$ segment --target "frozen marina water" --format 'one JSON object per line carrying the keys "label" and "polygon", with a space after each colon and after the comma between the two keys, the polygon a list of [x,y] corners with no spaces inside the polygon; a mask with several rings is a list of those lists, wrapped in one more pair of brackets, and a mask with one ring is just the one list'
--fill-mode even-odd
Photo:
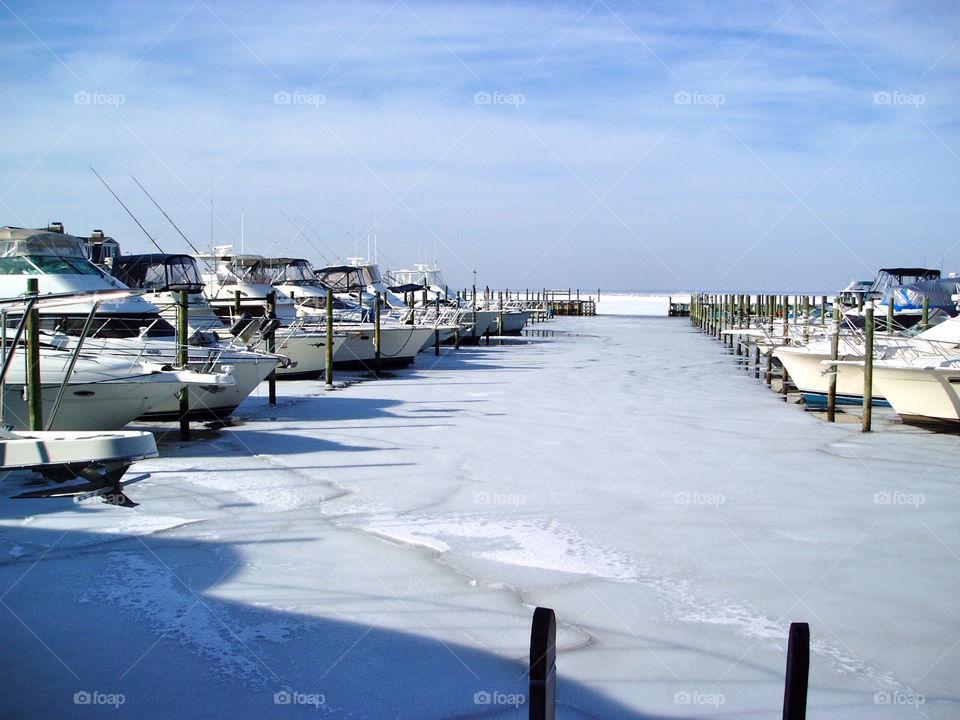
{"label": "frozen marina water", "polygon": [[960,527],[957,523],[958,438],[892,424],[866,436],[853,424],[828,425],[779,399],[735,366],[733,357],[678,318],[596,318],[553,320],[554,338],[420,356],[416,367],[385,380],[354,382],[329,393],[316,381],[281,384],[277,408],[253,397],[240,409],[238,424],[194,443],[163,443],[161,458],[137,465],[153,475],[129,490],[141,506],[132,510],[98,504],[8,499],[22,482],[5,481],[0,532],[0,623],[8,666],[0,689],[0,707],[13,717],[178,716],[289,717],[310,712],[355,718],[526,717],[526,708],[509,705],[526,692],[525,663],[532,607],[544,604],[557,610],[560,718],[770,717],[779,714],[789,621],[808,620],[813,641],[809,717],[953,718],[960,714]]}

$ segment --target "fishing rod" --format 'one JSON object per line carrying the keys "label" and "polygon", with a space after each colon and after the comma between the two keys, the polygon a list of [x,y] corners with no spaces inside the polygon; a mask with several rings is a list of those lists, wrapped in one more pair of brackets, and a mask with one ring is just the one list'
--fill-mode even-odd
{"label": "fishing rod", "polygon": [[135,177],[131,175],[131,177],[134,181],[175,229],[192,250],[198,255],[202,254],[193,244],[153,197]]}
{"label": "fishing rod", "polygon": [[106,182],[102,176],[91,166],[88,166],[90,170],[94,173],[101,182],[108,190],[148,238],[161,254],[164,252],[157,242],[123,202]]}

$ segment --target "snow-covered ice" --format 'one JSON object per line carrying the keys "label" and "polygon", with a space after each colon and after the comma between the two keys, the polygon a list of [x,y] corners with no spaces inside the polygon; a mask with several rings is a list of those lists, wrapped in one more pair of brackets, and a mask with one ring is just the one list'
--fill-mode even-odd
{"label": "snow-covered ice", "polygon": [[245,401],[234,425],[192,442],[162,441],[161,457],[135,466],[152,475],[128,491],[142,505],[132,510],[91,502],[12,500],[27,481],[11,476],[0,487],[0,624],[7,667],[0,685],[0,717],[227,717],[464,718],[525,717],[526,664],[532,608],[549,605],[558,615],[559,718],[773,717],[781,712],[787,629],[794,619],[810,622],[812,647],[809,718],[954,718],[960,716],[960,557],[958,437],[901,426],[878,411],[878,432],[863,435],[856,424],[829,425],[780,399],[736,366],[734,358],[683,319],[600,317],[553,319],[556,336],[419,356],[415,367],[379,381],[359,377],[329,392],[319,382],[280,383],[278,407],[268,407],[263,395]]}

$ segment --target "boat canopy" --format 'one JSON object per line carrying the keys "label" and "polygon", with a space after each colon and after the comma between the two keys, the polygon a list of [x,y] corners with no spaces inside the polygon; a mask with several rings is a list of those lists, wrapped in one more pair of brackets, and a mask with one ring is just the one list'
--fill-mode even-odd
{"label": "boat canopy", "polygon": [[888,306],[892,300],[895,312],[911,310],[922,310],[924,302],[927,298],[929,309],[944,309],[952,315],[956,314],[957,301],[953,299],[960,291],[960,280],[956,277],[948,277],[928,280],[890,287],[884,295],[881,304]]}
{"label": "boat canopy", "polygon": [[177,292],[185,290],[189,293],[201,293],[204,287],[195,258],[185,254],[141,254],[121,256],[114,260],[112,272],[117,279],[129,287],[154,292]]}
{"label": "boat canopy", "polygon": [[100,271],[88,261],[84,239],[54,231],[4,227],[0,231],[0,275],[62,274],[101,275]]}
{"label": "boat canopy", "polygon": [[298,258],[267,258],[263,260],[264,269],[272,276],[271,284],[303,285],[319,285],[318,280],[309,261]]}
{"label": "boat canopy", "polygon": [[350,293],[367,290],[367,285],[360,267],[343,265],[326,267],[316,270],[316,276],[324,286],[330,288],[335,292],[341,293],[345,292]]}
{"label": "boat canopy", "polygon": [[445,288],[446,284],[442,276],[441,270],[437,267],[432,268],[426,265],[417,264],[414,269],[405,269],[391,270],[386,272],[386,278],[391,286],[401,286],[415,284],[421,286],[426,285],[441,288]]}
{"label": "boat canopy", "polygon": [[894,268],[884,268],[880,269],[868,292],[871,297],[879,299],[884,296],[888,289],[894,286],[911,284],[940,278],[941,274],[940,270],[917,267],[898,267]]}

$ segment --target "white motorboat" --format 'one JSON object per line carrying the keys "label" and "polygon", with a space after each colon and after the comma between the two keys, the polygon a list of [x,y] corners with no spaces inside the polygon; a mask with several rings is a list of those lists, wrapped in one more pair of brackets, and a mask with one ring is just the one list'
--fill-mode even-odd
{"label": "white motorboat", "polygon": [[[864,343],[860,333],[846,332],[839,336],[837,364],[832,362],[830,340],[822,339],[800,346],[780,346],[773,351],[784,366],[809,406],[823,405],[826,401],[831,373],[836,372],[836,397],[839,404],[861,403],[863,399],[864,375],[863,369]],[[960,346],[960,318],[951,318],[913,337],[878,334],[874,346],[874,366],[887,361],[896,364],[902,362],[911,363],[915,361],[937,363]],[[889,398],[885,398],[882,388],[875,375],[872,393],[874,403],[886,405]]]}
{"label": "white motorboat", "polygon": [[0,477],[5,477],[13,472],[27,470],[39,472],[48,479],[60,483],[76,478],[82,478],[84,482],[24,492],[14,497],[27,499],[72,496],[77,500],[98,496],[110,504],[128,507],[137,505],[124,494],[122,476],[133,462],[158,456],[155,440],[151,433],[140,431],[91,432],[77,431],[12,432],[0,429]]}
{"label": "white motorboat", "polygon": [[884,396],[903,421],[914,423],[948,424],[960,427],[960,356],[934,363],[927,359],[910,362],[878,362],[873,365],[873,381],[875,386]]}
{"label": "white motorboat", "polygon": [[[120,293],[122,297],[99,302],[96,309],[91,294],[117,293],[128,288],[87,259],[85,239],[65,234],[58,223],[45,230],[0,228],[0,297],[15,297],[23,294],[28,279],[36,278],[41,298],[76,294],[76,303],[67,299],[39,306],[41,325],[52,342],[65,342],[68,348],[83,340],[84,352],[123,358],[131,366],[143,359],[162,365],[174,365],[177,360],[176,334],[171,324],[161,317],[158,308],[136,293]],[[204,347],[191,346],[187,368],[208,375],[239,371],[241,383],[190,383],[190,414],[192,418],[226,417],[257,384],[249,382],[241,357],[222,358],[227,347],[212,343]],[[179,404],[171,400],[152,411],[162,416],[179,417]],[[94,309],[97,313],[91,325],[87,323]]]}
{"label": "white motorboat", "polygon": [[[268,296],[273,292],[275,299],[275,316],[280,325],[274,330],[274,352],[287,356],[291,362],[289,366],[277,368],[277,377],[288,379],[318,377],[325,372],[327,339],[325,327],[304,321],[297,313],[297,306],[289,296],[271,285],[271,278],[262,256],[252,255],[233,255],[229,253],[231,246],[218,246],[212,254],[195,256],[208,268],[201,276],[205,284],[204,292],[212,308],[223,321],[231,324],[251,318],[265,318],[268,312]],[[334,356],[345,338],[335,335],[332,339]],[[267,350],[267,340],[260,331],[257,349]]]}
{"label": "white motorboat", "polygon": [[[73,352],[47,346],[40,349],[42,416],[47,430],[111,430],[118,429],[167,402],[174,402],[180,390],[193,380],[211,385],[233,381],[228,375],[204,375],[173,370],[154,363],[134,362],[106,355],[93,356],[85,353],[78,354],[66,383],[64,379],[71,363]],[[2,384],[2,422],[22,431],[30,427],[29,412],[25,390],[26,383],[23,351],[12,354],[7,374]]]}

